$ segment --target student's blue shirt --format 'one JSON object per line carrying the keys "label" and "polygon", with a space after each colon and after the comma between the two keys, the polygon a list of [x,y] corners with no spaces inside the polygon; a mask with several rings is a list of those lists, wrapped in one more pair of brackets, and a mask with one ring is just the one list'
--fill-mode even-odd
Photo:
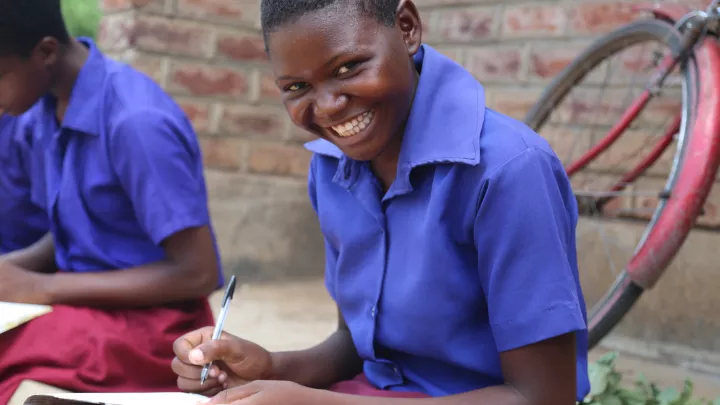
{"label": "student's blue shirt", "polygon": [[45,187],[34,193],[36,199],[45,202],[55,242],[57,266],[64,271],[85,272],[125,269],[165,259],[161,242],[175,233],[192,227],[211,226],[201,153],[195,133],[188,118],[175,102],[149,78],[131,67],[112,60],[102,54],[90,39],[81,38],[89,48],[89,56],[77,79],[61,127],[55,117],[55,99],[48,94],[32,112],[37,116],[37,132],[45,148]]}
{"label": "student's blue shirt", "polygon": [[31,201],[31,179],[35,161],[32,157],[33,145],[32,125],[27,116],[15,117],[5,114],[0,116],[0,254],[24,248],[36,242],[49,231],[47,215],[43,208]]}
{"label": "student's blue shirt", "polygon": [[587,373],[587,345],[586,312],[578,276],[575,242],[577,207],[565,170],[547,143],[524,124],[486,108],[483,88],[466,70],[425,44],[415,59],[421,73],[413,107],[406,128],[395,181],[384,195],[367,162],[352,161],[325,139],[306,144],[314,153],[309,176],[309,195],[326,241],[326,286],[346,320],[369,381],[380,388],[401,391],[419,391],[438,397],[503,384],[499,353],[574,331],[577,337],[577,400],[581,400],[590,391]]}

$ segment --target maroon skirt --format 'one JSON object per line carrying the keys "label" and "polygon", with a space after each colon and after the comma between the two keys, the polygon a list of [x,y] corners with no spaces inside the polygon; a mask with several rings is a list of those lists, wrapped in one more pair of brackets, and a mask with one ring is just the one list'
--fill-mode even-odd
{"label": "maroon skirt", "polygon": [[363,396],[396,398],[427,398],[427,394],[412,392],[401,392],[382,390],[375,387],[369,382],[364,374],[360,374],[352,380],[344,381],[335,384],[328,389],[331,391],[339,393]]}
{"label": "maroon skirt", "polygon": [[6,405],[23,380],[33,380],[73,392],[177,392],[176,376],[170,368],[173,357],[173,342],[185,333],[214,324],[214,318],[207,299],[191,302],[144,309],[115,309],[109,310],[83,307],[55,306],[52,312],[37,318],[21,326],[0,335],[0,404]]}

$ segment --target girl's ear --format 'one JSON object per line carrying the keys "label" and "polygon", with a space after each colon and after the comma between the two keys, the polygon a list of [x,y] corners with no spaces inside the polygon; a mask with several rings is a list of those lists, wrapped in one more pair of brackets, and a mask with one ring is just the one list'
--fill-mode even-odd
{"label": "girl's ear", "polygon": [[400,0],[400,1],[396,10],[396,25],[402,33],[406,47],[410,56],[415,55],[421,46],[422,40],[422,22],[417,9],[412,0]]}

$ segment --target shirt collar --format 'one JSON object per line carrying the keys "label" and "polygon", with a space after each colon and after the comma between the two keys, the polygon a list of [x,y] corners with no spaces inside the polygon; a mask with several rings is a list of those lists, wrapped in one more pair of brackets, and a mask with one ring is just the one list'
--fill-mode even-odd
{"label": "shirt collar", "polygon": [[10,114],[0,113],[0,130],[4,129],[6,125],[7,126],[10,125],[14,118],[9,115]]}
{"label": "shirt collar", "polygon": [[[107,73],[106,58],[97,48],[93,40],[85,37],[80,37],[76,39],[89,48],[89,56],[80,71],[72,90],[69,104],[65,113],[62,127],[81,132],[90,135],[99,135],[101,114],[103,106],[102,99],[104,98],[103,87]],[[47,95],[43,98],[44,109],[55,111],[55,96]]]}
{"label": "shirt collar", "polygon": [[[424,43],[414,58],[416,65],[421,73],[412,108],[407,122],[399,159],[397,181],[403,181],[409,184],[409,173],[413,168],[421,165],[446,162],[477,165],[480,161],[479,138],[484,119],[485,101],[484,89],[472,75],[460,65]],[[322,155],[346,160],[338,147],[323,138],[306,143],[305,147],[312,152]]]}
{"label": "shirt collar", "polygon": [[0,157],[4,158],[11,155],[16,152],[10,149],[13,142],[14,134],[14,128],[13,126],[15,118],[7,114],[0,114]]}

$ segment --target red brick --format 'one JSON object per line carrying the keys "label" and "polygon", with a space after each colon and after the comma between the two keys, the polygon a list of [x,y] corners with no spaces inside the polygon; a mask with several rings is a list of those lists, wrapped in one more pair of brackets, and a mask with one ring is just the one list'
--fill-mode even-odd
{"label": "red brick", "polygon": [[480,82],[485,82],[516,80],[519,78],[522,64],[522,56],[520,50],[515,48],[507,48],[485,47],[468,51],[466,58],[467,69],[476,76]]}
{"label": "red brick", "polygon": [[431,10],[419,10],[420,18],[422,26],[422,39],[425,40],[431,39],[432,35],[430,30],[433,25],[432,20],[433,16]]}
{"label": "red brick", "polygon": [[290,125],[291,125],[290,136],[290,140],[296,142],[303,143],[318,139],[318,137],[312,134],[297,126],[291,122]]}
{"label": "red brick", "polygon": [[490,3],[497,3],[497,0],[414,0],[413,3],[416,4],[418,8],[422,8],[436,6],[457,5],[462,4],[469,5],[467,4]]}
{"label": "red brick", "polygon": [[464,63],[463,62],[463,56],[464,54],[462,49],[454,47],[438,46],[434,49],[460,64]]}
{"label": "red brick", "polygon": [[561,125],[554,125],[546,123],[540,130],[539,133],[545,140],[547,140],[551,147],[558,157],[562,160],[566,158],[573,140],[573,136],[578,136],[575,132]]}
{"label": "red brick", "polygon": [[142,12],[146,12],[166,14],[174,14],[174,0],[135,0],[137,8],[141,9]]}
{"label": "red brick", "polygon": [[558,35],[563,31],[566,19],[565,11],[560,5],[518,5],[516,6],[509,6],[505,11],[503,19],[502,31],[504,35],[513,37],[528,36],[541,34],[550,35]]}
{"label": "red brick", "polygon": [[[644,128],[651,128],[656,130],[656,136],[660,136],[663,130],[658,128],[662,125],[668,125],[670,121],[682,111],[682,100],[680,95],[674,97],[669,94],[667,95],[664,94],[651,100],[646,107],[639,115],[633,123],[634,127],[640,126]],[[627,97],[625,104],[625,109],[634,100]],[[640,93],[640,89],[638,85],[634,95]]]}
{"label": "red brick", "polygon": [[307,176],[308,169],[311,156],[310,152],[300,145],[292,145],[268,142],[254,142],[249,145],[249,155],[247,163],[248,171],[252,173],[270,174],[288,176]]}
{"label": "red brick", "polygon": [[210,132],[211,111],[211,106],[209,102],[195,100],[182,98],[178,98],[176,101],[191,121],[196,132],[198,133],[207,134]]}
{"label": "red brick", "polygon": [[[651,135],[659,136],[659,134],[652,134],[644,131],[628,130],[600,155],[590,163],[589,168],[596,171],[608,172],[625,173],[635,167],[652,147],[656,140]],[[573,155],[574,159],[577,159],[604,138],[609,131],[609,127],[595,129],[585,128],[575,130],[575,136],[578,140],[587,139],[586,144],[577,146]]]}
{"label": "red brick", "polygon": [[174,92],[191,94],[198,96],[216,96],[239,97],[247,95],[249,88],[249,82],[248,73],[238,70],[207,65],[190,63],[174,62],[171,65],[168,81],[168,89]]}
{"label": "red brick", "polygon": [[[614,55],[611,62],[613,74],[612,79],[612,83],[631,83],[634,81],[643,81],[650,79],[650,74],[656,72],[664,56],[668,56],[670,52],[668,48],[659,48],[656,43],[644,42],[625,49]],[[673,71],[674,85],[679,86],[678,76],[679,70],[679,66]],[[665,88],[673,83],[666,82]]]}
{"label": "red brick", "polygon": [[257,72],[256,76],[258,81],[258,94],[254,101],[266,101],[279,102],[281,93],[275,82],[274,77],[271,72],[263,69]]}
{"label": "red brick", "polygon": [[131,12],[123,12],[104,16],[101,20],[98,32],[98,45],[106,52],[128,49],[132,44],[135,22],[135,15]]}
{"label": "red brick", "polygon": [[562,71],[577,55],[577,50],[564,47],[554,47],[549,49],[533,49],[530,54],[529,71],[529,76],[545,79],[552,78]]}
{"label": "red brick", "polygon": [[165,67],[169,62],[162,57],[148,55],[146,54],[138,54],[133,57],[131,63],[133,67],[146,74],[162,87],[165,86],[167,68]]}
{"label": "red brick", "polygon": [[628,106],[627,95],[627,91],[623,90],[603,89],[595,87],[574,87],[565,99],[558,105],[553,113],[552,119],[558,122],[568,123],[582,125],[587,125],[591,123],[595,125],[612,125],[620,116]]}
{"label": "red brick", "polygon": [[219,125],[219,131],[223,134],[248,138],[279,139],[284,139],[288,131],[289,126],[285,111],[278,108],[256,107],[244,105],[225,106]]}
{"label": "red brick", "polygon": [[632,11],[633,1],[608,1],[604,2],[597,2],[577,4],[571,11],[571,27],[574,32],[583,33],[605,33],[633,21],[638,15]]}
{"label": "red brick", "polygon": [[237,170],[241,168],[244,160],[245,152],[245,146],[242,141],[235,138],[213,137],[199,136],[200,145],[203,153],[204,166],[211,168],[230,170]]}
{"label": "red brick", "polygon": [[263,37],[258,34],[252,34],[233,32],[218,32],[217,51],[219,55],[225,58],[238,61],[252,61],[267,62],[267,57],[265,51]]}
{"label": "red brick", "polygon": [[229,23],[236,23],[240,22],[255,26],[259,18],[259,5],[260,1],[256,0],[178,0],[178,14],[182,16],[192,17],[191,18]]}
{"label": "red brick", "polygon": [[134,30],[134,42],[137,48],[141,50],[166,53],[185,56],[204,57],[209,57],[214,50],[213,33],[212,27],[155,16],[140,16],[137,21]]}
{"label": "red brick", "polygon": [[489,100],[489,106],[499,112],[510,116],[517,119],[522,120],[530,108],[538,99],[541,89],[530,88],[526,89],[498,89],[490,88],[487,90],[487,96]]}
{"label": "red brick", "polygon": [[[588,44],[568,44],[564,43],[545,46],[539,46],[531,49],[529,59],[529,78],[552,79],[558,74],[578,56],[585,48]],[[603,69],[604,65],[595,68],[595,70]],[[587,78],[598,73],[592,72]]]}
{"label": "red brick", "polygon": [[134,0],[101,0],[101,7],[104,12],[108,13],[125,10],[133,8],[134,4]]}
{"label": "red brick", "polygon": [[469,42],[489,37],[493,34],[495,15],[495,8],[477,8],[469,9],[459,8],[453,9],[436,11],[427,30],[430,37],[448,41],[459,42]]}

